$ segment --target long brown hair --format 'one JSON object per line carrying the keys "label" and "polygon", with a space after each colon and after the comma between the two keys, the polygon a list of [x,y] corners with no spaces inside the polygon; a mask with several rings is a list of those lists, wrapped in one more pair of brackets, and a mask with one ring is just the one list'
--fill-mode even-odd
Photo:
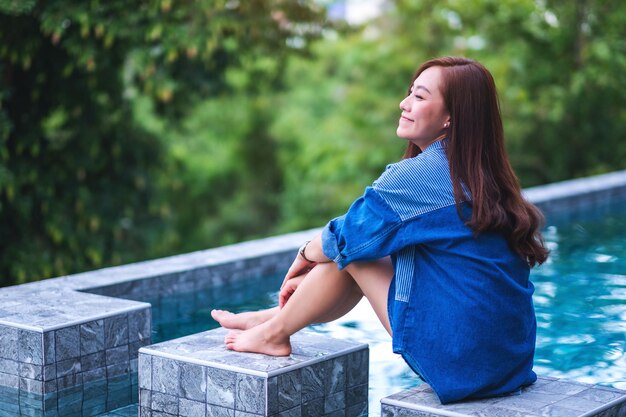
{"label": "long brown hair", "polygon": [[[472,216],[466,223],[476,234],[486,231],[496,231],[504,234],[511,248],[531,266],[543,263],[547,258],[548,252],[544,245],[540,232],[544,217],[539,210],[522,196],[518,179],[514,173],[505,150],[503,129],[495,82],[489,71],[478,62],[460,57],[443,57],[427,61],[418,68],[410,85],[425,69],[436,66],[442,68],[442,83],[440,87],[446,107],[450,115],[450,123],[446,135],[446,147],[457,208],[461,215],[460,202],[466,200],[464,186],[471,196]],[[422,150],[410,141],[403,157],[408,158],[416,156]]]}

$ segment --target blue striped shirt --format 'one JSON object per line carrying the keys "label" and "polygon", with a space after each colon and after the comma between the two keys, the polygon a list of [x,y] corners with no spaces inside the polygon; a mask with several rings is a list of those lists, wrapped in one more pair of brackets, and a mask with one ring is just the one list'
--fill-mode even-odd
{"label": "blue striped shirt", "polygon": [[[417,156],[389,165],[383,173],[350,208],[346,214],[329,222],[322,232],[323,252],[341,268],[355,261],[378,259],[390,255],[394,266],[394,276],[389,290],[388,309],[393,332],[393,349],[403,357],[413,370],[429,383],[444,404],[462,399],[501,395],[533,382],[537,378],[532,370],[536,325],[532,300],[533,287],[529,279],[529,266],[510,249],[504,237],[498,233],[474,234],[458,215],[444,142],[438,140]],[[460,208],[465,218],[471,218],[471,199],[466,189],[467,201],[462,202]]]}

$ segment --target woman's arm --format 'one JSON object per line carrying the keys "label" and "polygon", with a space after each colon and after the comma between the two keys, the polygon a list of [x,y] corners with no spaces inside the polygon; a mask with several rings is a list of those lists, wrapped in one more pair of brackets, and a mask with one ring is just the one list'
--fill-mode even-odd
{"label": "woman's arm", "polygon": [[293,278],[298,277],[306,273],[319,263],[331,262],[323,253],[321,239],[321,234],[318,235],[310,241],[306,242],[299,250],[297,255],[287,273],[281,286],[281,290],[287,281]]}

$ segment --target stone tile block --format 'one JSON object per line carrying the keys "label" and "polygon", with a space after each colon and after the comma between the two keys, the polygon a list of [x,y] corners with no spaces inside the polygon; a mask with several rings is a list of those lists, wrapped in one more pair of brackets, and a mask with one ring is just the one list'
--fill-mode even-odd
{"label": "stone tile block", "polygon": [[[346,416],[350,407],[349,415],[356,416],[367,408],[367,382],[355,385],[349,392],[349,381],[354,383],[363,381],[363,375],[355,369],[362,366],[369,356],[363,353],[367,345],[336,340],[318,334],[298,333],[292,337],[293,354],[288,357],[272,357],[264,355],[228,351],[223,344],[225,329],[217,329],[141,348],[138,365],[140,397],[151,395],[150,406],[146,400],[140,399],[140,412],[150,409],[154,415],[155,393],[178,396],[179,416],[183,415],[183,408],[194,414],[203,415],[201,404],[205,404],[205,416],[230,416],[235,417],[258,416]],[[172,408],[163,407],[159,412],[172,412]],[[347,370],[350,363],[355,368],[351,371]],[[171,384],[176,379],[178,386]]]}
{"label": "stone tile block", "polygon": [[176,360],[156,356],[152,356],[151,378],[152,382],[150,387],[153,391],[165,393],[170,393],[174,394],[179,392],[179,364]]}
{"label": "stone tile block", "polygon": [[17,354],[19,362],[35,364],[36,365],[43,365],[43,337],[42,333],[38,332],[21,329],[18,329],[18,343],[19,349]]}
{"label": "stone tile block", "polygon": [[79,373],[82,371],[80,358],[73,358],[71,359],[65,360],[57,362],[56,366],[56,370],[57,378],[65,377],[65,376]]}
{"label": "stone tile block", "polygon": [[152,355],[144,354],[140,354],[138,357],[139,389],[151,390],[152,384]]}
{"label": "stone tile block", "polygon": [[207,368],[207,374],[206,403],[216,405],[224,408],[235,409],[235,394],[237,377],[236,373],[216,368]]}
{"label": "stone tile block", "polygon": [[151,316],[151,309],[140,309],[142,310],[137,310],[128,314],[128,334],[129,342],[131,343],[139,341],[148,341],[151,337],[151,325],[152,321]]}
{"label": "stone tile block", "polygon": [[18,359],[18,330],[17,328],[1,325],[0,326],[0,358],[14,361]]}
{"label": "stone tile block", "polygon": [[[207,404],[206,415],[208,417],[235,417],[235,410],[229,408],[221,407],[211,404]],[[243,413],[239,412],[237,414],[238,417],[243,415]]]}
{"label": "stone tile block", "polygon": [[301,368],[296,370],[278,375],[278,409],[279,413],[293,408],[302,403],[302,372]]}
{"label": "stone tile block", "polygon": [[25,363],[19,363],[19,371],[20,377],[24,378],[33,379],[39,381],[43,381],[43,365],[36,365]]}
{"label": "stone tile block", "polygon": [[178,397],[175,395],[171,395],[155,391],[151,395],[151,408],[153,411],[169,413],[169,414],[178,415]]}
{"label": "stone tile block", "polygon": [[96,353],[104,350],[105,341],[104,332],[104,320],[101,319],[88,322],[84,324],[80,325],[80,347],[82,355],[86,355]]}
{"label": "stone tile block", "polygon": [[19,375],[19,364],[20,364],[17,360],[5,359],[0,358],[0,372],[1,372],[13,375]]}
{"label": "stone tile block", "polygon": [[122,345],[117,347],[105,350],[106,360],[106,365],[108,366],[118,364],[124,364],[129,365],[130,361],[129,350],[129,345]]}
{"label": "stone tile block", "polygon": [[105,349],[108,349],[122,345],[126,345],[129,343],[128,334],[129,332],[127,314],[123,314],[104,319],[104,327]]}
{"label": "stone tile block", "polygon": [[179,415],[183,416],[194,417],[205,417],[206,413],[206,403],[201,401],[194,401],[184,398],[179,398],[178,411],[179,409]]}
{"label": "stone tile block", "polygon": [[265,395],[258,395],[265,392],[265,379],[262,377],[251,375],[237,373],[236,378],[236,391],[235,410],[253,413],[260,415],[265,414],[266,400]]}
{"label": "stone tile block", "polygon": [[178,394],[180,397],[205,403],[207,395],[207,368],[203,366],[189,363],[180,363],[180,390]]}
{"label": "stone tile block", "polygon": [[81,354],[80,347],[81,347],[80,340],[80,330],[78,325],[59,329],[55,331],[55,344],[56,362],[74,358],[80,358]]}
{"label": "stone tile block", "polygon": [[441,404],[432,390],[426,384],[385,398],[381,400],[383,417],[433,417],[440,416],[517,417],[587,417],[620,416],[622,406],[626,412],[626,391],[589,385],[576,382],[559,380],[552,378],[539,378],[535,385],[523,388],[520,394],[477,400],[471,400],[445,405]]}

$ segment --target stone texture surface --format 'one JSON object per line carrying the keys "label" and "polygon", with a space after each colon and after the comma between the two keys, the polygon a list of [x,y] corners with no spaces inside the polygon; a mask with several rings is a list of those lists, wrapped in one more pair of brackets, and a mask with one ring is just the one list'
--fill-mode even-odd
{"label": "stone texture surface", "polygon": [[536,383],[523,389],[518,393],[500,397],[442,405],[430,387],[424,384],[410,390],[404,391],[382,399],[382,417],[429,417],[444,416],[467,417],[471,416],[488,417],[566,417],[626,417],[626,391],[600,386],[560,380],[554,378],[540,377]]}
{"label": "stone texture surface", "polygon": [[[288,357],[272,357],[258,354],[234,352],[226,349],[223,343],[226,330],[217,329],[145,347],[140,350],[139,363],[140,415],[166,413],[183,417],[187,410],[199,415],[203,412],[208,416],[359,416],[367,414],[368,372],[368,354],[367,345],[333,339],[314,333],[300,332],[292,337],[293,354]],[[171,401],[155,400],[155,395],[159,398],[166,398]],[[173,403],[178,403],[178,411],[174,412]]]}

